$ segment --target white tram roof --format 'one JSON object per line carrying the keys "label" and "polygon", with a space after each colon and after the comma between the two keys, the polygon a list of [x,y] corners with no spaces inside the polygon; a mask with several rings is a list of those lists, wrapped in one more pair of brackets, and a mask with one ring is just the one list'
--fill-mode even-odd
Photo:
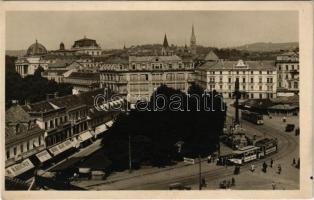
{"label": "white tram roof", "polygon": [[240,149],[233,151],[234,154],[239,154],[253,150],[257,150],[261,148],[260,147],[252,146],[254,145],[250,145],[242,148],[238,148]]}

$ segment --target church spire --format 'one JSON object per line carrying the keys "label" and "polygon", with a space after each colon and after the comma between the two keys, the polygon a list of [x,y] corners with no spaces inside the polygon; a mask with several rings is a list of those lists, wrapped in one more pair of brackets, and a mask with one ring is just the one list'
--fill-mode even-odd
{"label": "church spire", "polygon": [[196,54],[196,37],[194,31],[194,24],[192,24],[192,32],[190,42],[191,53],[194,54]]}
{"label": "church spire", "polygon": [[168,48],[169,47],[166,34],[165,34],[164,38],[163,45],[164,48]]}

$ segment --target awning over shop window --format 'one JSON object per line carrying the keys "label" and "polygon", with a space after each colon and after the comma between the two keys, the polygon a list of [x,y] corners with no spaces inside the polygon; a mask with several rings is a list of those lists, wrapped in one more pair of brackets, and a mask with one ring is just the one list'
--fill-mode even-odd
{"label": "awning over shop window", "polygon": [[73,145],[71,141],[69,140],[66,141],[53,147],[48,150],[55,156],[73,147]]}
{"label": "awning over shop window", "polygon": [[34,168],[34,166],[32,162],[28,159],[25,160],[18,164],[16,164],[7,168],[6,167],[5,176],[14,177],[26,172],[27,171],[33,168]]}
{"label": "awning over shop window", "polygon": [[92,135],[90,131],[85,131],[87,132],[83,132],[83,133],[79,135],[79,139],[82,141],[85,141],[93,137],[92,136]]}
{"label": "awning over shop window", "polygon": [[95,128],[95,133],[96,135],[104,132],[108,130],[107,126],[105,125],[107,124],[102,124],[98,126]]}
{"label": "awning over shop window", "polygon": [[43,162],[42,163],[52,158],[50,154],[45,150],[37,154],[36,153],[36,157],[41,161],[39,162]]}
{"label": "awning over shop window", "polygon": [[110,121],[109,121],[105,123],[107,127],[111,127],[113,124],[113,120],[112,120]]}

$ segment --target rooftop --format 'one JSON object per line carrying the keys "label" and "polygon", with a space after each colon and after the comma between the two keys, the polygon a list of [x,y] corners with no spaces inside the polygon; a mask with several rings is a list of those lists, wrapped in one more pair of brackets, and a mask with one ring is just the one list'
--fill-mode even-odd
{"label": "rooftop", "polygon": [[[239,61],[224,61],[221,60],[217,61],[210,61],[205,63],[199,67],[199,69],[204,70],[210,70],[208,71],[215,70],[237,70],[235,69],[243,70],[243,68],[237,68]],[[244,61],[243,64],[249,68],[247,69],[254,70],[269,70],[274,71],[276,70],[275,63],[274,61]]]}

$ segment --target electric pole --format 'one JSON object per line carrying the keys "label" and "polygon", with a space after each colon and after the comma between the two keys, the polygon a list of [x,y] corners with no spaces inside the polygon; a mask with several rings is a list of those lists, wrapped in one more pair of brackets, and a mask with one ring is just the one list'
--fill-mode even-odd
{"label": "electric pole", "polygon": [[129,137],[128,151],[129,149],[129,173],[133,172],[132,171],[132,165],[131,150],[131,138],[130,133],[128,137]]}
{"label": "electric pole", "polygon": [[238,102],[240,93],[239,90],[239,79],[236,79],[235,86],[235,99],[236,97],[235,104],[235,124],[239,124],[239,112],[238,108],[239,100]]}
{"label": "electric pole", "polygon": [[201,157],[199,154],[199,190],[202,190],[202,183],[201,170]]}

